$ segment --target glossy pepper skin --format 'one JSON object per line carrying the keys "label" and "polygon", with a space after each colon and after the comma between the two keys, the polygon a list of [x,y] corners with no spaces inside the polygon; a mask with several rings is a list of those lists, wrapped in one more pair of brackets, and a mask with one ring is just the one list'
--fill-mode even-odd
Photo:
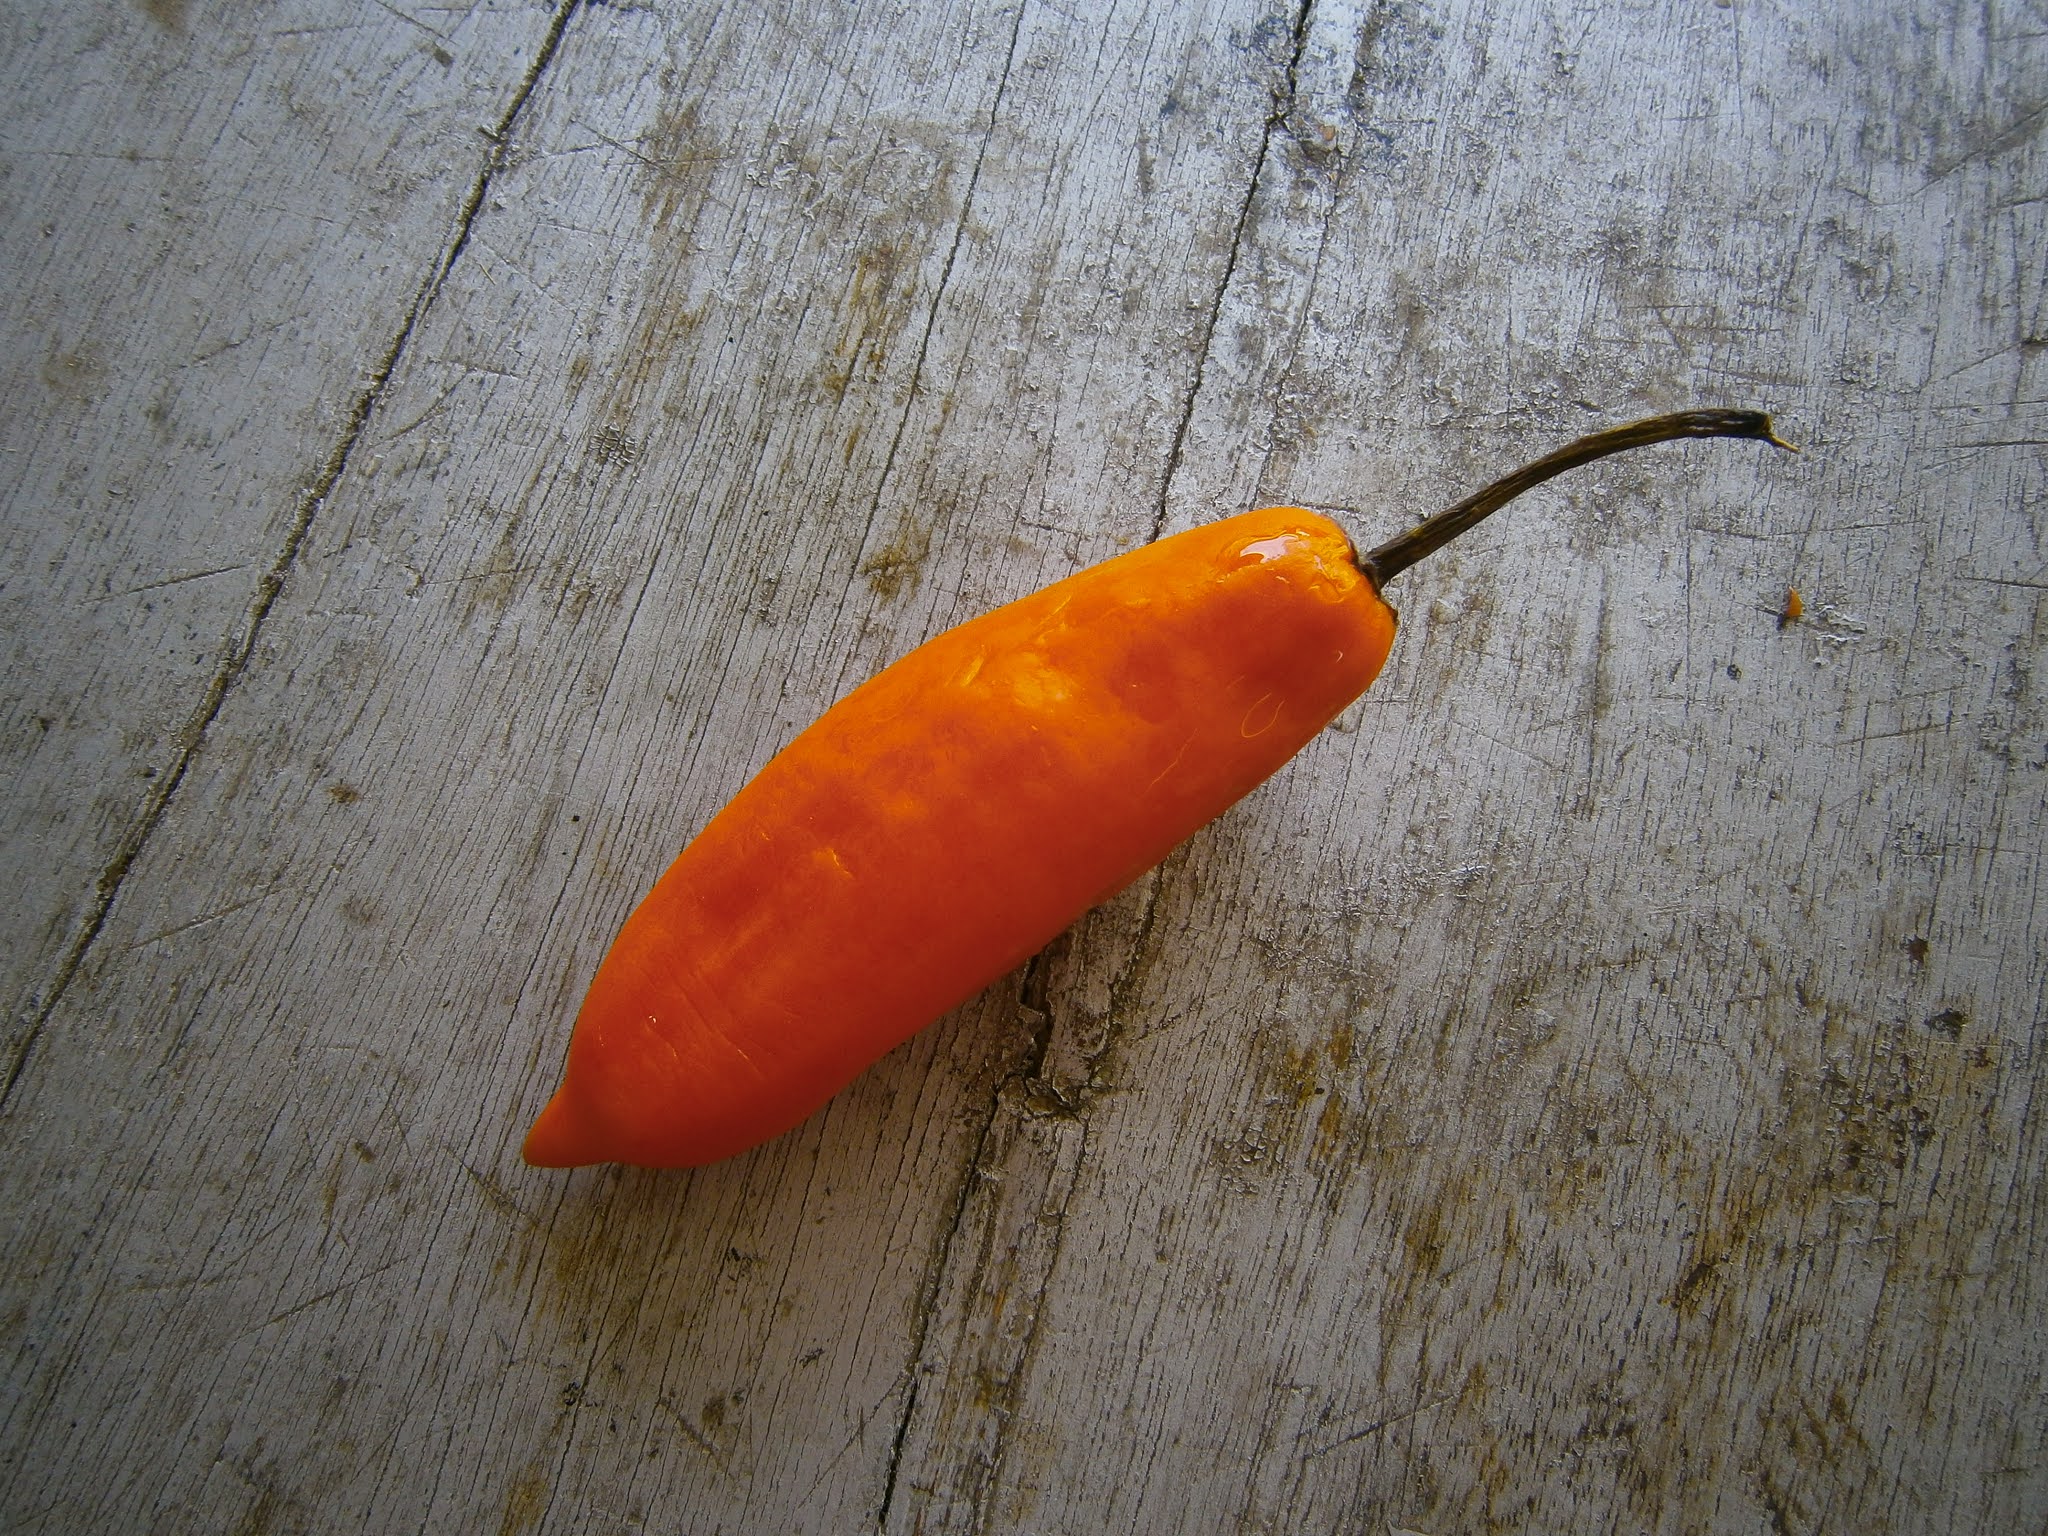
{"label": "glossy pepper skin", "polygon": [[684,850],[625,925],[599,970],[574,1029],[564,1082],[525,1140],[526,1161],[555,1168],[610,1160],[654,1166],[697,1166],[745,1150],[799,1124],[881,1055],[1027,958],[1272,774],[1372,683],[1390,649],[1396,622],[1337,525],[1314,512],[1282,507],[1251,512],[1146,545],[940,635],[856,689],[786,747]]}

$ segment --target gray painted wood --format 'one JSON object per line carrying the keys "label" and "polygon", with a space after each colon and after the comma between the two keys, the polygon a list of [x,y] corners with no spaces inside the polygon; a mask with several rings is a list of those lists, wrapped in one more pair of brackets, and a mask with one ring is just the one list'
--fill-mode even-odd
{"label": "gray painted wood", "polygon": [[[190,763],[158,811],[111,748],[74,791],[114,809],[85,828],[32,749],[8,808],[29,992],[88,934],[9,1099],[0,1506],[11,1529],[918,1531],[2013,1530],[2048,1515],[2039,1119],[2044,794],[2041,149],[2048,28],[2023,9],[1888,5],[1826,20],[1735,5],[991,6],[579,7],[519,98],[549,13],[464,14],[509,41],[479,100],[522,103],[483,159],[370,110],[330,118],[319,153],[479,196],[456,243],[423,192],[374,282],[335,240],[262,243],[263,217],[229,199],[205,239],[253,254],[193,292],[379,290],[290,330],[301,353],[235,376],[216,409],[263,442],[240,536],[284,576],[234,668],[170,662],[148,625],[79,621],[80,594],[110,571],[184,572],[217,537],[178,519],[110,523],[23,474],[9,492],[12,718],[76,694],[112,734],[193,721]],[[1536,493],[1393,587],[1404,630],[1380,684],[1282,774],[1034,962],[887,1058],[805,1127],[741,1159],[690,1174],[526,1170],[517,1141],[553,1084],[574,1006],[612,931],[679,845],[771,752],[853,682],[946,625],[1126,546],[1259,500],[1341,506],[1370,541],[1590,425],[1694,402],[1769,406],[1803,456],[1727,443],[1651,449]],[[10,448],[139,454],[107,405],[10,373]],[[153,257],[114,241],[79,276],[122,346],[184,355],[144,333]],[[357,83],[451,17],[380,10],[322,44]],[[9,190],[10,250],[59,206],[123,206],[88,163]],[[41,124],[103,77],[69,42],[6,86]],[[261,572],[191,625],[231,652]],[[294,100],[295,54],[249,60],[249,99]],[[200,48],[213,13],[155,10],[173,47]],[[173,454],[158,494],[201,503],[214,484]],[[355,395],[318,358],[391,358]],[[220,87],[205,73],[159,87],[201,117]],[[127,828],[103,924],[78,927]],[[332,456],[332,486],[305,503],[288,487]]]}

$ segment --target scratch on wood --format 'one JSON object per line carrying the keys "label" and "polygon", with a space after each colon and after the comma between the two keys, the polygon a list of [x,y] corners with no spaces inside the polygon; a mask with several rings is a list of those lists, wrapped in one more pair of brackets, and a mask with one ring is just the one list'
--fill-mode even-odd
{"label": "scratch on wood", "polygon": [[311,1297],[283,1309],[238,1333],[235,1338],[246,1337],[328,1301],[393,1268],[406,1261],[409,1256],[402,1254],[367,1271],[349,1278]]}
{"label": "scratch on wood", "polygon": [[[867,1405],[857,1417],[854,1430],[822,1468],[795,1507],[801,1511],[825,1486],[829,1476],[850,1451],[864,1440],[869,1425],[891,1397],[911,1382],[911,1372],[907,1367],[892,1382],[886,1391]],[[892,1454],[892,1464],[900,1454],[900,1442]],[[888,1491],[885,1487],[885,1506]]]}
{"label": "scratch on wood", "polygon": [[197,928],[211,924],[267,900],[281,888],[274,885],[242,901],[160,931],[122,946],[120,953],[126,953],[155,944]]}
{"label": "scratch on wood", "polygon": [[1314,1447],[1303,1453],[1302,1460],[1306,1461],[1379,1434],[1391,1427],[1408,1421],[1424,1413],[1456,1400],[1458,1394],[1446,1393],[1416,1405],[1410,1409],[1375,1420],[1355,1431],[1322,1445]]}
{"label": "scratch on wood", "polygon": [[100,603],[247,569],[247,564],[235,564],[227,566],[186,573],[140,584],[135,586],[107,593],[93,601]]}
{"label": "scratch on wood", "polygon": [[731,1479],[733,1474],[713,1443],[665,1396],[656,1397],[656,1405],[666,1413],[688,1441],[701,1453],[722,1476]]}
{"label": "scratch on wood", "polygon": [[479,1171],[464,1161],[459,1164],[492,1208],[523,1222],[531,1229],[538,1230],[542,1224],[534,1216],[525,1210],[496,1178]]}

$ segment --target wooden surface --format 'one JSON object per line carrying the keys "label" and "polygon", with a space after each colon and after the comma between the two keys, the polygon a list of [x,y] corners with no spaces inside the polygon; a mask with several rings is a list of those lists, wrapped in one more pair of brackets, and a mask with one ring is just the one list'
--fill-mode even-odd
{"label": "wooden surface", "polygon": [[[1,446],[7,889],[0,1525],[11,1531],[2021,1531],[2048,1522],[2044,884],[2048,18],[2037,5],[1677,3],[941,4],[331,6],[154,0],[23,8],[0,80],[0,251],[8,277]],[[1031,964],[882,1062],[805,1127],[750,1155],[692,1174],[525,1169],[517,1143],[555,1081],[575,1004],[614,929],[676,849],[779,745],[858,679],[946,625],[1154,535],[1264,500],[1344,507],[1369,542],[1593,424],[1719,402],[1773,408],[1801,458],[1731,443],[1655,449],[1540,491],[1393,586],[1405,625],[1385,677],[1286,771]]]}

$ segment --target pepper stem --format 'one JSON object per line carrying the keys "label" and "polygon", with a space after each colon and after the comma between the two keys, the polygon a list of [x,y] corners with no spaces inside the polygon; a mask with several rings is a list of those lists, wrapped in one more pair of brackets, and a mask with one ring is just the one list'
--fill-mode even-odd
{"label": "pepper stem", "polygon": [[1695,437],[1734,437],[1760,439],[1792,452],[1798,449],[1776,437],[1768,413],[1740,410],[1710,409],[1665,414],[1628,423],[1585,436],[1511,473],[1376,548],[1359,560],[1359,567],[1377,588],[1444,545],[1517,496],[1565,471],[1614,454],[1678,438]]}

